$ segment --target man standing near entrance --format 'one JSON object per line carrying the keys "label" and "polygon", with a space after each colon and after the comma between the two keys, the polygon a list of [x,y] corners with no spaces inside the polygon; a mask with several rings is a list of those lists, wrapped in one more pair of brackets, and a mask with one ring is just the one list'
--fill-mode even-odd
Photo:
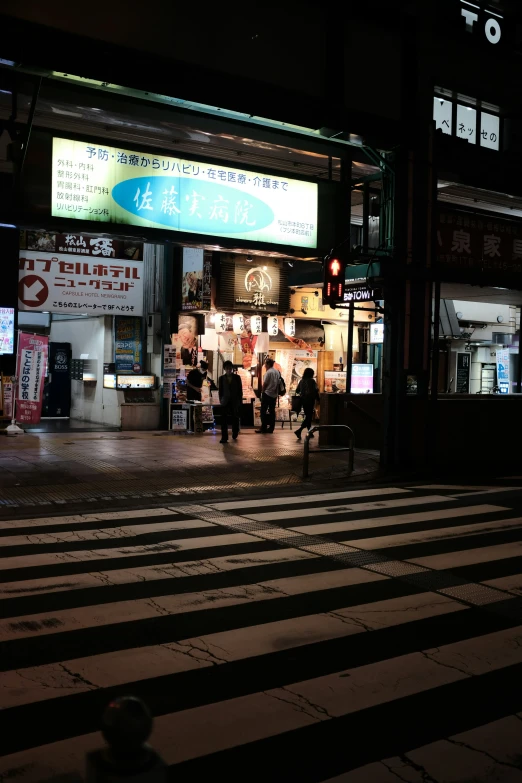
{"label": "man standing near entrance", "polygon": [[275,408],[279,390],[280,374],[274,367],[274,360],[268,357],[265,362],[266,371],[263,382],[261,402],[261,429],[255,431],[260,434],[268,434],[273,433],[275,425]]}
{"label": "man standing near entrance", "polygon": [[237,440],[239,432],[240,418],[240,413],[243,393],[241,379],[239,375],[233,373],[233,365],[231,361],[225,361],[223,367],[225,374],[219,377],[219,396],[221,408],[221,429],[222,435],[220,443],[228,443],[228,418],[232,419],[232,434],[233,440]]}

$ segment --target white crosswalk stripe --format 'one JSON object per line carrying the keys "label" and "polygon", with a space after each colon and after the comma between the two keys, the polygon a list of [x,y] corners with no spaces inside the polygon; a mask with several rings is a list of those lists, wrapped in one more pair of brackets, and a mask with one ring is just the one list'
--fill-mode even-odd
{"label": "white crosswalk stripe", "polygon": [[[180,780],[222,776],[231,780],[318,781],[387,783],[425,769],[437,780],[446,778],[442,757],[451,765],[450,748],[477,754],[486,744],[500,769],[510,757],[507,746],[497,751],[488,727],[495,726],[514,744],[520,736],[522,699],[512,685],[522,674],[522,517],[507,503],[497,502],[491,485],[492,503],[472,499],[483,486],[435,485],[392,487],[150,509],[9,520],[0,522],[0,690],[4,714],[11,730],[0,751],[0,776],[24,783],[42,783],[56,776],[81,776],[86,752],[101,745],[98,717],[110,698],[134,692],[145,700],[156,717],[152,743]],[[410,724],[415,743],[405,751],[399,728]],[[345,753],[345,737],[356,740]]]}

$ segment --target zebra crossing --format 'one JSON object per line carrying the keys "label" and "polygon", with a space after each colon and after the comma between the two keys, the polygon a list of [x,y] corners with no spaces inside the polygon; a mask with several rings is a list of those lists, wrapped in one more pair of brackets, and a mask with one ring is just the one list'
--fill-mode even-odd
{"label": "zebra crossing", "polygon": [[199,779],[210,774],[230,779],[345,783],[472,779],[522,781],[522,695],[516,686],[522,673],[522,494],[516,487],[426,485],[373,488],[214,503],[179,503],[161,508],[0,521],[0,693],[6,728],[0,750],[0,780],[39,783],[60,776],[79,781],[83,773],[85,753],[101,745],[100,715],[110,699],[127,694],[141,696],[156,717],[152,743],[168,763],[171,780]]}

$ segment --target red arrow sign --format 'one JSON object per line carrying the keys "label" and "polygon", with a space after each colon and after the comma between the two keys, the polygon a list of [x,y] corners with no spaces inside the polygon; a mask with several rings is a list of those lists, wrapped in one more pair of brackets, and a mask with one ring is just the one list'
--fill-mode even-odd
{"label": "red arrow sign", "polygon": [[19,300],[27,307],[35,308],[42,307],[48,298],[49,292],[47,284],[43,278],[33,274],[29,274],[19,280],[19,287],[18,292]]}

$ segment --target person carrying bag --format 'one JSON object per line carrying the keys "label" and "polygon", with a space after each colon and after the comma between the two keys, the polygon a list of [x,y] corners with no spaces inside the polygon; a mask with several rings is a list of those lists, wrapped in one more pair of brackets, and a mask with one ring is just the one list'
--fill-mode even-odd
{"label": "person carrying bag", "polygon": [[296,397],[293,401],[292,406],[294,412],[299,400],[299,406],[303,408],[305,416],[304,422],[299,429],[295,431],[296,438],[301,441],[301,435],[304,428],[311,429],[315,405],[319,398],[319,394],[317,384],[314,378],[314,371],[310,366],[305,370],[296,390]]}

